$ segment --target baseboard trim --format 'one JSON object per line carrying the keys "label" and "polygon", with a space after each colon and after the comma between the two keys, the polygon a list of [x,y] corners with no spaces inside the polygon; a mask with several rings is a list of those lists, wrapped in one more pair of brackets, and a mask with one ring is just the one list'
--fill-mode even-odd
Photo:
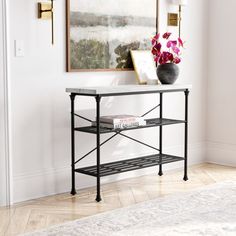
{"label": "baseboard trim", "polygon": [[232,144],[228,144],[216,142],[209,142],[209,140],[206,144],[206,152],[207,156],[206,161],[209,163],[222,165],[236,167],[236,145]]}
{"label": "baseboard trim", "polygon": [[[56,194],[68,192],[70,191],[70,179],[71,175],[69,166],[64,168],[47,170],[33,174],[32,173],[19,175],[13,177],[14,189],[13,197],[15,203],[33,199]],[[107,183],[118,181],[124,179],[136,177],[144,175],[153,174],[158,172],[157,167],[150,168],[124,173],[118,175],[114,175],[102,178],[102,184]],[[205,143],[199,143],[195,144],[189,145],[189,165],[201,164],[205,162]],[[76,174],[76,188],[81,189],[91,187],[96,185],[96,179],[93,177],[87,176],[80,174]],[[164,171],[165,171],[183,168],[183,162],[178,162],[169,164],[163,166]],[[165,153],[170,153],[178,155],[183,151],[183,146],[175,146],[164,149]],[[137,154],[131,156],[131,158],[137,156]],[[145,155],[148,153],[142,153]]]}

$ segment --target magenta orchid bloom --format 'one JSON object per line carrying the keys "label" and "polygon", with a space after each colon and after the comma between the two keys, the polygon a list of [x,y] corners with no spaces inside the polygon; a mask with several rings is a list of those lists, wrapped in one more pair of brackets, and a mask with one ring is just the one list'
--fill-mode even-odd
{"label": "magenta orchid bloom", "polygon": [[181,47],[185,47],[184,46],[183,42],[181,38],[178,38],[178,42]]}
{"label": "magenta orchid bloom", "polygon": [[160,41],[160,34],[155,35],[152,39],[152,49],[151,51],[154,56],[154,61],[158,64],[163,65],[161,64],[171,63],[178,64],[182,61],[181,60],[180,56],[181,50],[179,49],[184,47],[184,44],[181,38],[179,38],[176,40],[169,40],[171,33],[167,32],[161,37],[166,40],[167,40],[167,43],[162,45],[166,45],[166,50],[164,50]]}
{"label": "magenta orchid bloom", "polygon": [[175,59],[174,57],[173,63],[175,64],[179,64],[181,61],[181,59],[177,57]]}
{"label": "magenta orchid bloom", "polygon": [[172,47],[173,52],[177,54],[181,53],[180,52],[180,49],[177,47]]}
{"label": "magenta orchid bloom", "polygon": [[170,37],[172,33],[166,32],[167,33],[163,34],[163,38],[165,39],[169,39],[169,37]]}
{"label": "magenta orchid bloom", "polygon": [[177,41],[175,41],[171,40],[167,42],[167,48],[173,48],[177,46]]}
{"label": "magenta orchid bloom", "polygon": [[160,34],[155,35],[152,39],[152,45],[155,45],[158,40],[159,40]]}
{"label": "magenta orchid bloom", "polygon": [[162,47],[161,43],[158,43],[154,45],[153,48],[154,49],[158,52],[162,51],[161,50],[161,46]]}

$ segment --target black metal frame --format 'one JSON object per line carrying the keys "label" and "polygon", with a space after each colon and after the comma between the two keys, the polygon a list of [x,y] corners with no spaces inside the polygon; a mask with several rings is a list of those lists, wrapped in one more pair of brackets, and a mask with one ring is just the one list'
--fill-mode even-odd
{"label": "black metal frame", "polygon": [[[75,174],[76,172],[96,177],[97,179],[97,192],[96,201],[100,203],[101,199],[100,178],[104,176],[125,172],[158,165],[159,165],[159,170],[158,175],[161,176],[163,175],[162,165],[168,163],[179,161],[184,161],[184,181],[188,180],[187,170],[188,160],[188,101],[189,89],[178,89],[176,90],[159,91],[127,92],[124,93],[98,94],[93,95],[89,94],[82,94],[72,93],[70,94],[71,104],[71,169],[72,183],[71,194],[76,195],[75,180]],[[159,93],[159,97],[160,103],[142,115],[144,117],[159,107],[159,118],[151,119],[147,119],[147,126],[136,127],[124,129],[108,129],[100,127],[100,105],[102,97],[113,96],[118,96],[140,94],[149,94],[152,93]],[[118,135],[120,135],[133,141],[150,148],[158,152],[157,154],[120,161],[103,164],[100,163],[100,147]],[[185,124],[184,146],[184,157],[179,157],[171,155],[163,154],[163,126],[165,125],[178,124],[183,123]],[[74,109],[75,97],[80,95],[81,96],[91,96],[95,97],[96,103],[96,127],[86,126],[88,127],[75,127],[75,116],[89,122],[93,121],[75,113]],[[185,96],[185,120],[181,120],[163,119],[163,94],[168,92],[184,92]],[[79,159],[75,161],[75,131],[90,133],[96,134],[96,147],[83,156]],[[155,127],[155,126],[159,127],[159,148],[154,147],[141,141],[131,137],[122,133],[123,131],[135,129]],[[75,165],[89,155],[96,150],[96,166],[87,167],[75,169]],[[116,133],[101,143],[100,140],[100,135],[104,133],[112,133],[110,132]]]}

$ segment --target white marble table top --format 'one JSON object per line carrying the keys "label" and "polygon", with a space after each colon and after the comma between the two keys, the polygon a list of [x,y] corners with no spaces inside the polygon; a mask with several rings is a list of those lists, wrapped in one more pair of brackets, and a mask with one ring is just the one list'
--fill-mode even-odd
{"label": "white marble table top", "polygon": [[114,86],[98,87],[100,86],[94,87],[88,87],[70,88],[66,88],[66,92],[71,93],[86,95],[107,95],[111,94],[115,95],[116,94],[143,93],[148,92],[146,93],[153,92],[168,92],[182,90],[191,89],[193,85],[179,84],[175,84],[173,85],[120,85]]}

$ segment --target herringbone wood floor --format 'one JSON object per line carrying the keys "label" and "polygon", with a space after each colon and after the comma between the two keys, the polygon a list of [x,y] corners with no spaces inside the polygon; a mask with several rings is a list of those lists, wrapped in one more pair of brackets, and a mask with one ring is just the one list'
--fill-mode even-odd
{"label": "herringbone wood floor", "polygon": [[126,180],[104,185],[102,188],[102,196],[103,200],[100,204],[94,201],[96,189],[95,188],[91,188],[80,191],[78,195],[72,196],[68,193],[47,197],[30,201],[15,205],[10,208],[0,208],[0,235],[15,235],[40,229],[54,225],[59,224],[102,212],[112,210],[169,194],[187,191],[218,182],[226,180],[236,180],[236,168],[209,164],[205,164],[201,165],[195,166],[189,168],[189,181],[187,182],[182,181],[183,171],[175,171],[167,172],[161,177],[154,175],[140,177]]}

